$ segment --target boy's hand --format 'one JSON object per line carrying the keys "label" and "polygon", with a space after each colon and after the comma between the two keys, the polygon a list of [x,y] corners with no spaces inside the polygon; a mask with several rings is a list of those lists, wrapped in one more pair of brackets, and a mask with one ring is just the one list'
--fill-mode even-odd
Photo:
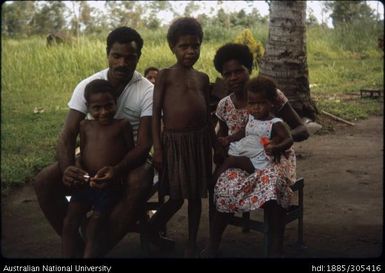
{"label": "boy's hand", "polygon": [[104,167],[97,172],[95,176],[90,178],[90,187],[99,189],[103,189],[110,185],[110,184],[114,177],[114,171],[113,167],[107,166],[108,167]]}
{"label": "boy's hand", "polygon": [[70,187],[77,187],[85,185],[89,184],[88,183],[88,179],[84,176],[89,175],[85,171],[75,166],[68,166],[64,171],[62,180],[64,185]]}

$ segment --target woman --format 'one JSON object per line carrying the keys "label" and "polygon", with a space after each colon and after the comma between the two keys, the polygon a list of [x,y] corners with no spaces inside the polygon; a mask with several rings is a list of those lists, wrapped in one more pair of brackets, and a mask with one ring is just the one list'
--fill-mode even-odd
{"label": "woman", "polygon": [[[216,210],[213,216],[209,242],[204,255],[216,257],[222,235],[233,212],[246,212],[261,207],[265,209],[268,214],[273,237],[268,252],[269,256],[278,256],[282,255],[284,227],[284,209],[289,205],[291,193],[290,187],[295,181],[295,151],[291,148],[282,158],[280,163],[276,165],[276,170],[279,174],[280,179],[272,181],[268,180],[261,184],[261,172],[255,172],[251,174],[239,169],[230,169],[221,174],[216,182],[214,190],[214,199]],[[235,133],[247,123],[248,114],[246,109],[247,103],[247,93],[244,87],[252,71],[253,57],[247,46],[239,44],[226,44],[217,50],[214,60],[215,68],[222,76],[231,94],[219,101],[216,113],[219,123],[218,137]],[[273,110],[276,116],[282,118],[290,127],[293,141],[301,141],[307,139],[309,135],[305,126],[282,92],[277,89],[278,95]],[[216,164],[220,163],[224,153],[215,155]],[[250,195],[245,192],[251,185],[254,195],[250,201]]]}

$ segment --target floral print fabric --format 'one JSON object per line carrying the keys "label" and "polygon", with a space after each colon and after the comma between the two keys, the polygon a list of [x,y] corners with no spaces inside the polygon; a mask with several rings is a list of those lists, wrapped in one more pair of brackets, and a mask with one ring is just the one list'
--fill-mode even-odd
{"label": "floral print fabric", "polygon": [[[214,201],[218,211],[227,213],[244,212],[250,211],[261,207],[266,202],[270,200],[276,200],[283,208],[287,208],[290,204],[292,193],[290,186],[295,183],[296,175],[295,171],[296,165],[296,160],[293,146],[281,157],[280,163],[274,163],[272,167],[261,170],[256,170],[254,173],[250,174],[243,170],[239,169],[230,169],[221,174],[214,188]],[[217,117],[226,123],[228,127],[228,135],[233,134],[246,125],[248,118],[248,114],[246,109],[236,109],[229,95],[219,102],[216,112]],[[288,100],[282,92],[278,90],[278,96],[274,106],[275,111],[279,111]]]}

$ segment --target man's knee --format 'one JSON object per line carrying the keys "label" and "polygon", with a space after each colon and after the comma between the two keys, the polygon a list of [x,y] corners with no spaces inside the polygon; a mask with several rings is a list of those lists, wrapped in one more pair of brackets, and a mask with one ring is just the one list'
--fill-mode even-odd
{"label": "man's knee", "polygon": [[129,196],[138,194],[140,195],[148,193],[150,191],[153,184],[154,171],[152,167],[147,164],[145,164],[131,171],[128,176],[126,181],[127,185],[127,195]]}
{"label": "man's knee", "polygon": [[61,180],[61,172],[58,163],[54,163],[46,167],[39,172],[36,176],[33,181],[33,186],[37,194],[40,194],[46,191],[50,191],[50,189],[60,186]]}

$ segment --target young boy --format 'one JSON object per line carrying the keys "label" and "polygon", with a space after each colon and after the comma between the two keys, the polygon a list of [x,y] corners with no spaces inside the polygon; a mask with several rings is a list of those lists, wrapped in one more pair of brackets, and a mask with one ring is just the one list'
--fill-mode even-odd
{"label": "young boy", "polygon": [[159,69],[155,67],[151,66],[147,68],[146,68],[144,72],[144,77],[148,79],[152,84],[155,84],[155,82],[159,72]]}
{"label": "young boy", "polygon": [[[117,201],[121,192],[120,183],[123,176],[110,181],[107,183],[100,183],[97,179],[105,179],[114,175],[115,167],[134,146],[132,128],[128,120],[124,119],[113,119],[117,108],[116,103],[116,99],[113,95],[113,88],[109,82],[101,79],[91,81],[86,87],[84,95],[88,111],[93,119],[91,120],[83,120],[80,124],[80,147],[81,151],[80,158],[77,163],[78,166],[89,174],[84,177],[89,178],[87,184],[80,185],[77,191],[72,195],[64,222],[62,239],[63,255],[66,257],[94,257],[98,252],[100,233],[101,228],[105,221],[110,210]],[[81,248],[78,244],[80,241],[78,229],[82,220],[90,210],[94,210],[89,220],[86,229],[85,248],[83,254]]]}
{"label": "young boy", "polygon": [[[176,58],[176,64],[160,71],[155,85],[153,105],[153,127],[154,156],[153,160],[155,168],[160,172],[160,194],[167,194],[171,197],[154,218],[163,218],[163,222],[170,218],[183,204],[184,199],[188,199],[188,241],[185,253],[185,257],[191,257],[195,255],[197,234],[201,215],[201,198],[207,196],[207,188],[211,175],[211,153],[213,132],[210,124],[208,102],[209,79],[207,75],[194,69],[193,66],[199,58],[203,33],[200,24],[193,18],[179,18],[171,24],[167,36],[169,46]],[[161,138],[160,127],[162,117],[164,128]]]}

